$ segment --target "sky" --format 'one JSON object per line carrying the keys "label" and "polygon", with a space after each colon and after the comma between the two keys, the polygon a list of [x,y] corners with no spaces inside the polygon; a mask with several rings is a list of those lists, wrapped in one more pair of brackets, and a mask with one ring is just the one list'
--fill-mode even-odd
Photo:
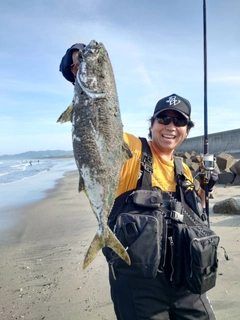
{"label": "sky", "polygon": [[[78,41],[87,44],[93,39],[104,44],[109,54],[114,71],[124,131],[140,136],[147,137],[150,117],[158,100],[173,93],[187,98],[192,104],[192,120],[196,125],[191,131],[189,137],[204,135],[204,69],[203,46],[203,0],[45,0],[9,0],[0,2],[0,155],[43,150],[72,150],[71,123],[60,124],[55,122],[73,99],[73,85],[64,79],[58,68],[62,57],[70,46]],[[240,18],[240,0],[206,0],[207,22],[207,84],[208,134],[240,128]]]}

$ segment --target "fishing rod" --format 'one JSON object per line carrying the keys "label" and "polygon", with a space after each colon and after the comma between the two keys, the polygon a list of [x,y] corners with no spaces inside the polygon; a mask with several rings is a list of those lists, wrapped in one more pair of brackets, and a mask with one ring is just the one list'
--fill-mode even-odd
{"label": "fishing rod", "polygon": [[204,70],[204,154],[208,154],[208,123],[207,96],[207,35],[206,16],[206,2],[207,1],[203,0],[203,46]]}
{"label": "fishing rod", "polygon": [[203,171],[204,176],[205,198],[205,203],[206,209],[205,207],[207,218],[209,224],[209,191],[208,184],[209,180],[211,177],[211,171],[215,168],[216,164],[216,160],[213,154],[209,154],[208,135],[208,116],[207,93],[207,34],[206,11],[206,2],[207,1],[203,0],[203,50],[204,56],[203,54],[204,66],[204,154],[201,159],[201,163],[200,166]]}

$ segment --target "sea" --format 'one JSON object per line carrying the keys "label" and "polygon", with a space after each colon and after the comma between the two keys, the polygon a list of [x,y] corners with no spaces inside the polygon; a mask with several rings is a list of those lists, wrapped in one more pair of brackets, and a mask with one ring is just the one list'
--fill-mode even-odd
{"label": "sea", "polygon": [[52,159],[14,160],[0,160],[0,232],[4,229],[11,227],[11,225],[17,223],[22,207],[44,198],[48,190],[54,187],[59,179],[63,177],[66,172],[77,170],[76,164],[74,159],[62,159],[50,158]]}

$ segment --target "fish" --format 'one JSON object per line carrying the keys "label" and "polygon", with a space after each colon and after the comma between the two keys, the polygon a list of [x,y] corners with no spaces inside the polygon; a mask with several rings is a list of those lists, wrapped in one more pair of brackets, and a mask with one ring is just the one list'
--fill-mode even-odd
{"label": "fish", "polygon": [[110,59],[107,51],[102,43],[92,40],[79,55],[78,59],[81,63],[75,79],[72,114],[72,139],[74,156],[79,173],[79,192],[84,191],[88,198],[92,209],[98,221],[98,230],[85,256],[83,264],[83,270],[91,263],[101,249],[107,246],[116,252],[118,256],[124,260],[129,266],[131,262],[130,258],[126,250],[111,230],[107,223],[109,215],[113,206],[117,190],[122,166],[126,161],[132,157],[132,153],[127,144],[123,139],[123,126],[120,113],[117,90],[113,71]]}

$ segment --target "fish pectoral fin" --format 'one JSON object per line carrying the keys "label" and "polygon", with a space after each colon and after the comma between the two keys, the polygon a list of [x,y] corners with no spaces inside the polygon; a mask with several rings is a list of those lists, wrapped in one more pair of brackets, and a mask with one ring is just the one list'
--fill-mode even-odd
{"label": "fish pectoral fin", "polygon": [[132,159],[133,153],[132,151],[126,142],[124,140],[123,142],[123,147],[122,145],[123,153],[123,157],[124,161],[126,161],[130,159],[131,157]]}
{"label": "fish pectoral fin", "polygon": [[83,268],[84,269],[91,263],[101,249],[107,246],[114,250],[119,256],[121,258],[129,265],[131,264],[130,258],[126,250],[125,249],[109,228],[107,226],[107,229],[105,233],[106,236],[103,235],[101,236],[97,233],[94,238],[88,250],[84,259]]}
{"label": "fish pectoral fin", "polygon": [[71,105],[69,105],[67,109],[61,114],[57,121],[57,122],[64,123],[70,121],[72,121],[73,105],[72,103]]}
{"label": "fish pectoral fin", "polygon": [[80,191],[85,190],[84,181],[82,177],[80,175],[79,180],[78,192],[82,192]]}

